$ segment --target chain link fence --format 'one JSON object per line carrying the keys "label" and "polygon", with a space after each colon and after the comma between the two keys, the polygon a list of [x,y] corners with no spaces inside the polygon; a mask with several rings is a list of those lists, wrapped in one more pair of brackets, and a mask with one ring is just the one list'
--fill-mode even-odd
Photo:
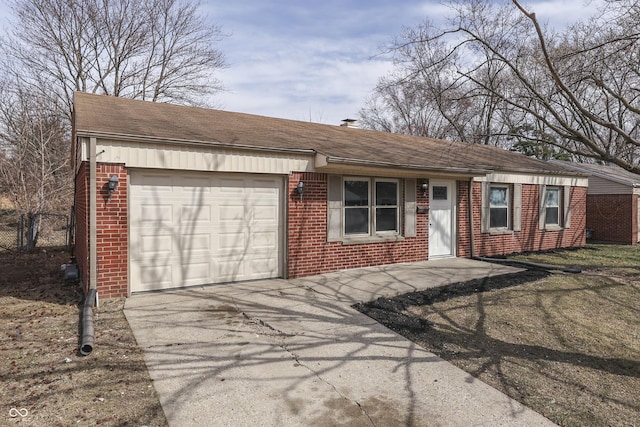
{"label": "chain link fence", "polygon": [[57,247],[69,247],[72,241],[73,224],[70,222],[73,217],[73,212],[69,215],[51,213],[19,214],[13,211],[2,211],[0,214],[0,250],[29,250],[38,247],[42,248]]}

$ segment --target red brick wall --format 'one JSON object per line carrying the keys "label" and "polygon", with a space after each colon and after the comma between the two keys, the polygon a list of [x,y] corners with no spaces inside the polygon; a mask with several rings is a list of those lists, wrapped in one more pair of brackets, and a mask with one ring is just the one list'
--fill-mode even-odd
{"label": "red brick wall", "polygon": [[624,243],[628,244],[637,243],[638,239],[638,226],[637,222],[638,196],[629,194],[625,195],[587,195],[587,228],[594,230],[593,240]]}
{"label": "red brick wall", "polygon": [[[287,240],[288,276],[293,278],[352,268],[428,260],[428,214],[416,214],[416,237],[408,237],[396,242],[381,242],[358,244],[346,244],[342,242],[327,242],[327,175],[316,173],[292,173],[289,178]],[[123,164],[97,164],[97,199],[98,291],[101,298],[126,296],[128,292],[127,171]],[[572,207],[571,228],[559,231],[543,231],[538,229],[538,213],[539,187],[535,185],[523,185],[522,231],[503,235],[492,235],[480,232],[481,183],[473,183],[475,255],[484,256],[550,249],[557,247],[575,247],[585,245],[586,211],[586,188],[572,188]],[[89,284],[88,258],[89,254],[88,166],[85,162],[76,177],[76,253],[85,287]],[[468,186],[468,181],[457,181],[457,200],[458,256],[470,256]],[[111,175],[118,176],[119,184],[115,193],[109,199],[106,184]],[[428,197],[423,196],[416,180],[417,205],[428,206]],[[300,179],[305,183],[305,189],[302,201],[295,190]],[[405,216],[401,208],[400,215]]]}
{"label": "red brick wall", "polygon": [[75,178],[75,226],[74,253],[80,272],[82,282],[86,293],[89,282],[89,212],[88,206],[89,202],[89,183],[88,179],[89,175],[89,163],[84,161],[81,165]]}
{"label": "red brick wall", "polygon": [[[97,248],[98,266],[97,289],[101,298],[126,296],[128,292],[128,244],[127,203],[128,199],[127,188],[127,171],[123,164],[102,164],[98,163],[96,173],[98,198],[97,203]],[[109,197],[107,189],[107,182],[112,175],[118,176],[119,183],[115,192]]]}
{"label": "red brick wall", "polygon": [[[316,173],[292,173],[289,178],[288,193],[288,224],[287,228],[288,248],[288,277],[298,277],[318,274],[345,269],[424,260],[428,260],[428,214],[417,214],[416,237],[394,242],[382,242],[358,244],[347,244],[340,242],[327,242],[327,175]],[[301,179],[304,183],[305,188],[302,202],[296,191],[297,184]],[[428,205],[428,198],[422,197],[422,192],[418,190],[418,205]],[[401,208],[401,215],[405,215]]]}
{"label": "red brick wall", "polygon": [[[533,251],[541,251],[556,248],[581,247],[585,245],[586,213],[586,187],[573,187],[571,191],[571,219],[569,228],[557,231],[547,231],[539,229],[539,185],[522,185],[522,214],[521,231],[504,234],[481,233],[481,183],[477,182],[473,184],[474,224],[474,247],[476,256],[490,256]],[[468,197],[468,182],[458,181],[458,256],[470,256],[468,203],[465,201]]]}
{"label": "red brick wall", "polygon": [[[100,298],[106,298],[126,296],[128,292],[128,281],[127,268],[128,264],[127,185],[127,172],[124,165],[117,164],[104,164],[98,163],[96,170],[97,192],[97,207],[96,211],[97,229],[97,289]],[[76,239],[75,254],[81,270],[81,276],[86,290],[90,286],[89,251],[89,170],[88,163],[84,162],[76,178]],[[112,175],[118,176],[119,183],[115,192],[109,197],[107,189],[107,182]]]}
{"label": "red brick wall", "polygon": [[[457,228],[457,256],[462,257],[469,257],[472,255],[470,249],[470,239],[471,241],[469,222],[469,181],[457,181],[457,199],[456,203],[458,208],[456,220]],[[477,224],[477,229],[478,231],[480,226],[479,215],[479,204],[474,205],[474,224]],[[477,191],[475,187],[473,191]]]}

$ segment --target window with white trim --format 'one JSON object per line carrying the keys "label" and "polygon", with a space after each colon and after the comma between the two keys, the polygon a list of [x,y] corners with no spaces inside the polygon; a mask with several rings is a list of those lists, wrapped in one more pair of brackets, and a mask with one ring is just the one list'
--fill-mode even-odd
{"label": "window with white trim", "polygon": [[356,178],[346,177],[343,182],[343,214],[344,236],[387,234],[397,234],[399,230],[399,180],[375,178]]}
{"label": "window with white trim", "polygon": [[481,232],[500,234],[516,232],[521,231],[522,193],[522,184],[516,183],[484,182],[482,185],[482,195]]}
{"label": "window with white trim", "polygon": [[357,179],[345,179],[344,184],[344,235],[363,234],[370,234],[370,229],[369,225],[370,221],[370,203],[369,180]]}
{"label": "window with white trim", "polygon": [[500,229],[507,230],[510,226],[510,219],[509,186],[505,185],[494,185],[492,184],[489,189],[489,203],[490,229]]}
{"label": "window with white trim", "polygon": [[559,187],[546,186],[545,203],[545,226],[561,226],[561,213],[560,209],[561,203],[561,193]]}
{"label": "window with white trim", "polygon": [[392,180],[375,180],[375,230],[377,233],[384,232],[390,232],[397,233],[399,230],[399,212],[398,181]]}
{"label": "window with white trim", "polygon": [[551,186],[542,184],[540,186],[539,215],[539,229],[548,230],[552,231],[571,227],[571,186],[561,186],[555,185]]}

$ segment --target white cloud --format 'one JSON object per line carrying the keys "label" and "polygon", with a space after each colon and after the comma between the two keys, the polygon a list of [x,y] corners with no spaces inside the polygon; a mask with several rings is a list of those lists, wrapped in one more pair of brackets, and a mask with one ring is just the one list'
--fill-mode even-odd
{"label": "white cloud", "polygon": [[228,9],[221,13],[219,23],[232,35],[221,43],[220,48],[227,56],[230,67],[219,75],[228,91],[218,97],[223,107],[228,110],[301,120],[319,121],[336,125],[345,117],[356,117],[365,100],[372,92],[378,80],[391,69],[391,64],[385,59],[371,57],[377,54],[381,45],[394,35],[384,26],[375,27],[374,16],[381,22],[385,18],[380,10],[364,5],[357,11],[340,10],[328,12],[321,7],[315,20],[313,12],[296,12],[303,15],[299,19],[312,19],[305,31],[305,22],[299,22],[282,29],[272,22],[276,18],[268,17],[262,22],[253,18],[241,19]]}
{"label": "white cloud", "polygon": [[250,113],[301,120],[319,121],[330,124],[339,124],[340,120],[349,117],[356,117],[365,99],[372,91],[379,77],[387,73],[392,66],[389,62],[378,60],[354,60],[315,55],[306,51],[305,55],[285,57],[278,60],[261,64],[249,62],[231,68],[221,76],[229,91],[219,97],[225,109]]}
{"label": "white cloud", "polygon": [[[356,117],[365,100],[372,92],[378,80],[392,69],[388,58],[379,57],[371,58],[380,52],[381,47],[400,34],[403,28],[415,26],[429,18],[437,24],[444,24],[445,17],[451,14],[451,8],[438,1],[415,0],[399,2],[383,0],[356,1],[330,0],[313,3],[285,0],[266,2],[259,0],[244,0],[239,8],[237,3],[209,0],[206,4],[210,17],[232,35],[219,45],[229,60],[229,68],[219,76],[229,91],[218,97],[224,109],[264,115],[337,124],[343,118]],[[529,6],[543,20],[553,25],[566,24],[567,20],[582,17],[594,10],[593,3],[586,0],[533,0]]]}
{"label": "white cloud", "polygon": [[[242,0],[235,2],[224,0],[204,0],[202,7],[211,23],[219,25],[228,36],[217,46],[226,55],[229,68],[217,73],[227,91],[218,96],[213,102],[228,110],[301,120],[319,121],[334,124],[347,117],[356,117],[365,100],[372,92],[379,78],[384,76],[393,68],[388,58],[377,57],[381,47],[400,34],[403,28],[416,26],[427,18],[438,24],[452,11],[438,0],[405,0],[398,2],[383,0],[325,0],[321,2],[302,2],[298,0]],[[557,25],[589,16],[603,0],[530,0],[528,4],[541,20]],[[6,17],[10,15],[6,3],[0,0],[0,28],[7,26]]]}
{"label": "white cloud", "polygon": [[562,28],[579,20],[585,19],[590,17],[597,13],[598,8],[605,3],[601,0],[548,0],[544,1],[533,1],[527,6],[529,11],[535,13],[540,22],[547,23],[552,26]]}

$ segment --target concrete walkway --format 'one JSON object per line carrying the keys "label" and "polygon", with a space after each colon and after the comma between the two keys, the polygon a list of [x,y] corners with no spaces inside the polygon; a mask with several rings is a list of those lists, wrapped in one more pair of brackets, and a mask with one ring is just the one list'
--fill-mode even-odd
{"label": "concrete walkway", "polygon": [[450,259],[346,271],[294,280],[270,280],[193,288],[180,291],[134,295],[125,303],[125,313],[140,346],[144,349],[146,362],[170,426],[539,426],[554,425],[545,418],[351,308],[354,303],[487,276],[515,272],[514,268],[464,259]]}

